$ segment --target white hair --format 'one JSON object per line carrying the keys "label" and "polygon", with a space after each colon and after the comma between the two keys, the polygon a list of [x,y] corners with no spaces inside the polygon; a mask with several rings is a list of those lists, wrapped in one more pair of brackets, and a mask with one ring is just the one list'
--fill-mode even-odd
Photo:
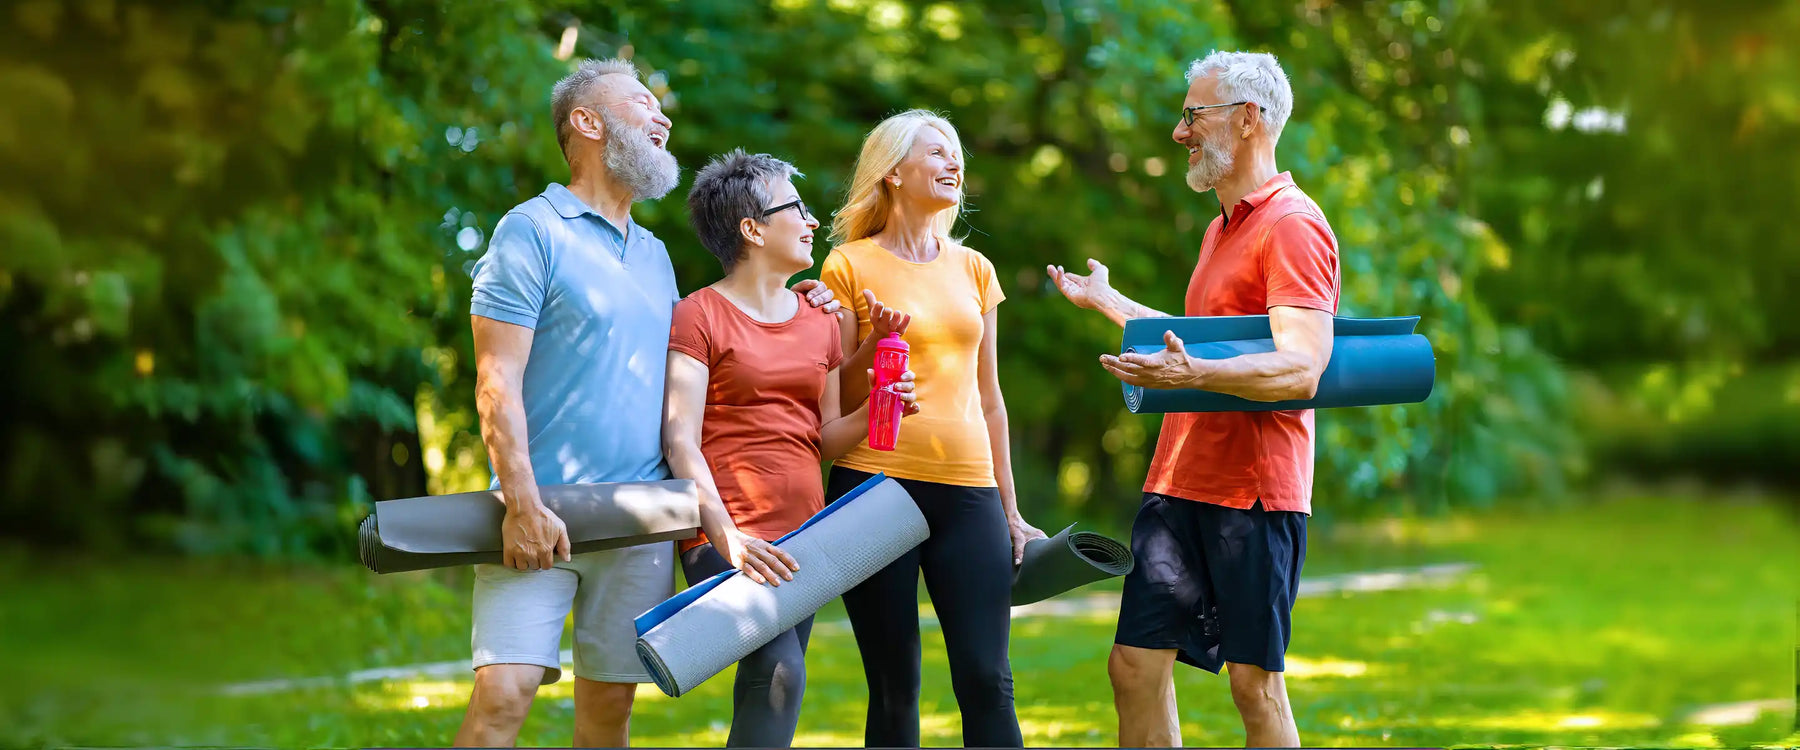
{"label": "white hair", "polygon": [[1218,82],[1218,93],[1222,102],[1247,101],[1257,104],[1272,143],[1278,140],[1292,111],[1293,95],[1289,80],[1273,54],[1263,53],[1213,51],[1206,56],[1191,63],[1186,72],[1186,79],[1190,84],[1200,77],[1214,77]]}
{"label": "white hair", "polygon": [[552,90],[552,115],[559,145],[567,156],[567,144],[573,133],[573,127],[569,122],[572,111],[579,106],[595,107],[587,99],[591,89],[600,79],[610,75],[622,75],[640,81],[639,70],[629,61],[621,58],[595,59],[589,58],[577,63],[574,70],[555,84]]}

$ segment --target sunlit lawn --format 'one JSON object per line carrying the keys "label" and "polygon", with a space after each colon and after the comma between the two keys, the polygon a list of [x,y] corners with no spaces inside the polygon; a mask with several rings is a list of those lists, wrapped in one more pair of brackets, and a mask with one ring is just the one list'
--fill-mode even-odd
{"label": "sunlit lawn", "polygon": [[[1793,697],[1796,605],[1800,598],[1800,538],[1792,514],[1767,501],[1630,499],[1565,510],[1466,515],[1445,521],[1344,526],[1315,535],[1308,576],[1458,560],[1477,564],[1475,571],[1443,587],[1309,597],[1298,605],[1288,681],[1304,744],[1317,746],[1505,744],[1738,746],[1794,740],[1790,708],[1766,712],[1745,725],[1700,726],[1682,718],[1703,705]],[[15,554],[0,570],[0,649],[10,677],[0,689],[0,744],[437,745],[448,743],[461,717],[470,679],[464,668],[408,679],[302,688],[251,695],[222,695],[219,687],[244,681],[341,675],[365,668],[468,659],[467,573],[461,572],[376,577],[354,568],[283,568],[151,560],[46,562]],[[1104,663],[1114,624],[1110,611],[1090,615],[1016,620],[1012,653],[1021,722],[1030,745],[1101,746],[1117,741]],[[834,604],[814,635],[799,745],[860,745],[865,695],[853,639]],[[680,700],[642,689],[633,729],[637,745],[722,745],[729,716],[730,672]],[[1232,746],[1244,742],[1222,678],[1178,666],[1184,740],[1189,745]],[[937,632],[928,630],[922,720],[926,745],[960,745],[960,727]],[[527,746],[569,744],[573,686],[567,680],[542,691],[521,740]]]}

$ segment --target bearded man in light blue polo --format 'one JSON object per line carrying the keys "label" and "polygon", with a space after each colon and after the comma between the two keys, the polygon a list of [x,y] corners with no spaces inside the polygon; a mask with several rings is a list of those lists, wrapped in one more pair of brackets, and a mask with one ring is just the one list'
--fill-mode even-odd
{"label": "bearded man in light blue polo", "polygon": [[[661,444],[664,373],[673,306],[681,298],[665,244],[629,217],[632,204],[665,196],[679,182],[678,162],[666,148],[673,124],[629,61],[584,60],[552,89],[552,108],[557,137],[572,174],[568,186],[555,184],[508,212],[498,223],[486,253],[474,269],[472,320],[481,431],[506,508],[502,527],[504,564],[475,566],[472,642],[475,683],[457,746],[513,746],[538,687],[561,679],[560,639],[566,618],[574,612],[575,746],[625,747],[636,684],[651,681],[636,656],[633,618],[673,594],[673,543],[661,543],[571,556],[567,528],[539,498],[538,486],[667,479]],[[801,283],[812,304],[835,309],[830,292],[816,282]]]}

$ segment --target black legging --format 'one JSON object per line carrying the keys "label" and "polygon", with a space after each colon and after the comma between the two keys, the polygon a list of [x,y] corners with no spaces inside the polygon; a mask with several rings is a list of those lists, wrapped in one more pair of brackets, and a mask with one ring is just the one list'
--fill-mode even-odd
{"label": "black legging", "polygon": [[[782,633],[738,662],[733,695],[733,716],[727,747],[791,747],[796,729],[805,687],[805,653],[814,619],[810,616],[795,627]],[[729,563],[708,543],[690,549],[681,556],[685,576],[690,586],[731,568]]]}
{"label": "black legging", "polygon": [[[930,529],[930,538],[842,596],[864,665],[869,694],[864,744],[868,747],[919,747],[921,656],[917,586],[921,569],[942,629],[955,696],[962,716],[965,747],[1021,747],[1022,737],[1015,711],[1013,685],[1008,655],[1012,566],[1011,540],[998,490],[896,479],[921,509]],[[827,488],[828,496],[836,499],[871,477],[869,473],[833,466]]]}

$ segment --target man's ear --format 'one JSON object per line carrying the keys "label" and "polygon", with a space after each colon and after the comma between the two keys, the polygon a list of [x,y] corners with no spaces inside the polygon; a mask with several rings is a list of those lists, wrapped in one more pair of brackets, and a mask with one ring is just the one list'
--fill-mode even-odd
{"label": "man's ear", "polygon": [[763,246],[765,242],[763,236],[764,225],[753,219],[747,217],[740,220],[740,235],[744,241],[759,247]]}
{"label": "man's ear", "polygon": [[1244,111],[1245,115],[1245,121],[1241,131],[1241,139],[1248,139],[1262,122],[1260,107],[1255,102],[1250,102]]}
{"label": "man's ear", "polygon": [[577,107],[571,111],[569,117],[573,128],[577,134],[597,142],[605,139],[605,126],[603,120],[593,111],[585,107]]}

